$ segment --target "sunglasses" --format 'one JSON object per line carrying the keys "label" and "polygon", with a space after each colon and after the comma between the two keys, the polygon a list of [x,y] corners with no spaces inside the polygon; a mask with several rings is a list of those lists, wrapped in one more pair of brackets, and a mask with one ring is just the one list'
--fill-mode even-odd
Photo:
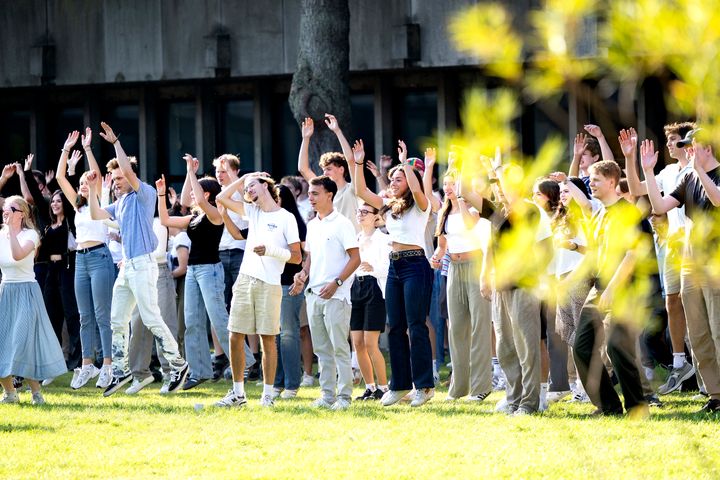
{"label": "sunglasses", "polygon": [[371,211],[362,209],[359,209],[357,212],[358,215],[362,217],[363,217],[367,215],[374,215],[375,213]]}
{"label": "sunglasses", "polygon": [[15,213],[22,212],[21,210],[16,208],[12,206],[8,207],[10,208],[11,212],[4,210],[4,213]]}

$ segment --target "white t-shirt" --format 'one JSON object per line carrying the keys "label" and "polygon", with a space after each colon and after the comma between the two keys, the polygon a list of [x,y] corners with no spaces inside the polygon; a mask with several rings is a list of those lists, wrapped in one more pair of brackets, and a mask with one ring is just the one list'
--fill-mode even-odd
{"label": "white t-shirt", "polygon": [[[547,212],[542,208],[536,205],[540,213],[540,218],[536,233],[536,242],[540,242],[553,236],[552,226],[550,218]],[[547,272],[550,276],[555,274],[555,257],[553,256],[547,267]]]}
{"label": "white t-shirt", "polygon": [[360,231],[360,228],[357,219],[358,200],[355,194],[352,183],[347,183],[342,189],[338,190],[333,199],[333,209],[338,212],[350,220],[350,221],[353,226],[356,233]]}
{"label": "white t-shirt", "polygon": [[[585,256],[576,250],[575,251],[564,248],[556,248],[554,258],[555,276],[559,278],[572,271],[579,266]],[[579,246],[587,246],[587,241],[581,228],[578,228],[578,232],[574,239],[569,240]]]}
{"label": "white t-shirt", "polygon": [[389,266],[389,254],[391,251],[388,234],[384,233],[380,229],[375,229],[372,235],[368,237],[361,231],[357,237],[361,262],[368,262],[373,268],[372,272],[368,272],[357,270],[355,276],[375,276],[384,298]]}
{"label": "white t-shirt", "polygon": [[[427,225],[431,210],[430,202],[429,201],[426,210],[422,211],[416,202],[411,208],[407,210],[397,219],[394,218],[390,209],[385,213],[385,222],[388,233],[390,237],[390,241],[410,245],[416,245],[426,249],[425,234]],[[383,199],[383,204],[386,205],[391,201],[388,199]]]}
{"label": "white t-shirt", "polygon": [[162,264],[167,263],[168,244],[168,231],[167,227],[163,226],[159,218],[155,217],[153,221],[153,231],[158,239],[158,244],[152,254],[153,257],[157,264]]}
{"label": "white t-shirt", "polygon": [[35,254],[34,253],[39,245],[40,239],[39,235],[35,230],[29,229],[23,229],[17,236],[18,243],[22,246],[26,242],[31,241],[34,245],[34,249],[24,258],[19,261],[13,260],[10,243],[10,235],[9,228],[6,226],[0,230],[0,269],[2,272],[2,282],[7,283],[30,282],[36,281],[35,275],[33,267]]}
{"label": "white t-shirt", "polygon": [[87,242],[98,242],[105,243],[107,240],[108,228],[102,220],[92,220],[89,206],[84,206],[76,211],[75,219],[76,235],[76,242],[79,244]]}
{"label": "white t-shirt", "polygon": [[[665,166],[663,169],[656,177],[658,188],[667,196],[676,189],[680,181],[685,175],[685,174],[693,170],[689,164],[682,168],[679,163],[675,163]],[[677,232],[686,225],[685,209],[682,205],[681,207],[674,208],[667,212],[668,224],[668,234],[673,234]]]}
{"label": "white t-shirt", "polygon": [[245,217],[249,223],[249,231],[245,251],[240,269],[240,273],[256,278],[268,284],[281,285],[281,274],[285,266],[285,262],[277,258],[266,255],[260,256],[252,251],[258,245],[273,246],[288,249],[290,244],[300,242],[296,218],[285,209],[280,208],[276,211],[266,212],[260,209],[254,203],[244,203]]}
{"label": "white t-shirt", "polygon": [[[219,245],[219,249],[220,251],[232,249],[245,249],[246,245],[246,240],[238,240],[234,239],[225,226]],[[227,209],[228,215],[232,222],[240,229],[248,228],[248,222],[241,217],[241,216],[231,209]],[[231,198],[236,201],[243,201],[243,197],[239,192],[235,192]]]}
{"label": "white t-shirt", "polygon": [[[305,250],[311,254],[311,261],[308,284],[308,288],[317,293],[322,287],[338,278],[350,258],[346,250],[353,248],[359,248],[355,232],[351,222],[345,216],[334,210],[334,211],[321,220],[317,216],[308,223],[305,245]],[[350,292],[353,278],[351,275],[336,291],[332,298],[346,301],[350,304]]]}
{"label": "white t-shirt", "polygon": [[305,223],[309,221],[312,210],[312,208],[308,197],[297,201],[298,210],[301,216]]}
{"label": "white t-shirt", "polygon": [[[450,254],[463,253],[479,250],[485,252],[489,241],[489,236],[491,232],[491,225],[490,221],[484,218],[479,218],[473,226],[469,228],[466,224],[461,212],[448,215],[445,227],[445,236],[447,243],[447,249]],[[477,213],[476,208],[470,208],[469,213]]]}

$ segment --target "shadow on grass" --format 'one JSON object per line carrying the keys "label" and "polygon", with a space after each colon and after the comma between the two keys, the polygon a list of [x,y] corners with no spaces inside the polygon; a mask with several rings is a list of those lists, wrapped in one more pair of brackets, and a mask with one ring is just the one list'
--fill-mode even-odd
{"label": "shadow on grass", "polygon": [[53,433],[57,430],[52,427],[44,425],[32,424],[0,424],[0,433],[6,432],[8,433],[30,431],[40,431]]}

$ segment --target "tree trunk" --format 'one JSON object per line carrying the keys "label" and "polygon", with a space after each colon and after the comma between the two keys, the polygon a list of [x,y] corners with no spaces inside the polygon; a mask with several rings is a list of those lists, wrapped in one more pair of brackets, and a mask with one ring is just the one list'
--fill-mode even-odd
{"label": "tree trunk", "polygon": [[310,143],[309,156],[311,168],[319,173],[318,162],[320,155],[329,151],[341,151],[335,135],[326,127],[323,116],[327,113],[335,115],[346,136],[350,139],[351,115],[348,79],[349,73],[349,11],[348,0],[302,0],[302,10],[300,22],[299,47],[297,69],[293,76],[289,100],[290,107],[299,126],[306,116],[312,118],[316,127]]}

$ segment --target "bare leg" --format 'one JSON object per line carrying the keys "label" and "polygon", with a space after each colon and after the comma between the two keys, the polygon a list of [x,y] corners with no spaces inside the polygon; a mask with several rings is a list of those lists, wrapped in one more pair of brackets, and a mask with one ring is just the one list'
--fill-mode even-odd
{"label": "bare leg", "polygon": [[245,335],[240,333],[230,332],[229,340],[230,350],[230,359],[233,382],[244,382],[245,358],[245,354],[244,345]]}
{"label": "bare leg", "polygon": [[4,377],[0,378],[0,384],[6,393],[13,393],[15,392],[15,388],[13,386],[12,376],[7,376],[9,377]]}
{"label": "bare leg", "polygon": [[366,332],[360,331],[351,331],[352,341],[357,357],[358,364],[364,380],[366,384],[373,384],[374,382],[372,363],[365,345],[364,334]]}
{"label": "bare leg", "polygon": [[685,353],[686,319],[682,303],[679,294],[670,294],[666,296],[666,307],[668,315],[668,324],[671,340],[673,353]]}
{"label": "bare leg", "polygon": [[217,337],[214,327],[211,326],[211,330],[212,338],[213,342],[214,352],[216,356],[221,355],[225,353]]}
{"label": "bare leg", "polygon": [[276,335],[259,335],[262,342],[262,353],[263,381],[265,385],[273,385],[277,367],[277,356]]}
{"label": "bare leg", "polygon": [[364,345],[367,351],[368,356],[372,362],[372,366],[375,372],[377,379],[377,385],[388,385],[385,360],[379,348],[379,343],[380,331],[366,331],[364,334]]}

